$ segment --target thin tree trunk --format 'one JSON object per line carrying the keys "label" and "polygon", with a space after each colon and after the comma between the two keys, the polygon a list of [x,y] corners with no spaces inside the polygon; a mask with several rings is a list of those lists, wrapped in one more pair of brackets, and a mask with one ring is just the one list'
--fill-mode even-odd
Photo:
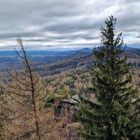
{"label": "thin tree trunk", "polygon": [[35,119],[35,127],[37,138],[39,140],[41,140],[39,129],[39,125],[37,113],[37,110],[35,98],[35,87],[33,79],[33,75],[32,70],[27,57],[26,53],[24,49],[24,47],[22,43],[23,42],[19,40],[19,41],[21,45],[24,57],[24,61],[25,61],[27,68],[29,72],[30,79],[31,83],[31,91],[32,97],[33,111]]}

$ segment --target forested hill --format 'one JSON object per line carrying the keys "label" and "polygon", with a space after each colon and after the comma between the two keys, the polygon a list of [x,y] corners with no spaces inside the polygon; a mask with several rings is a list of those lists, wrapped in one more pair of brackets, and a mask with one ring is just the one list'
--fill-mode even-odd
{"label": "forested hill", "polygon": [[[92,54],[93,50],[88,48],[84,48],[79,50],[55,51],[28,51],[28,53],[31,59],[38,65],[39,69],[40,70],[45,67],[47,74],[54,74],[58,73],[62,71],[69,70],[75,68],[85,67],[86,68],[91,66],[93,61],[93,57]],[[1,64],[0,70],[1,70],[6,67],[7,68],[11,68],[9,69],[16,67],[20,67],[20,61],[17,57],[17,55],[15,51],[0,51],[0,66]],[[136,48],[126,48],[126,53],[130,62],[131,62],[137,66],[140,66],[140,49]]]}

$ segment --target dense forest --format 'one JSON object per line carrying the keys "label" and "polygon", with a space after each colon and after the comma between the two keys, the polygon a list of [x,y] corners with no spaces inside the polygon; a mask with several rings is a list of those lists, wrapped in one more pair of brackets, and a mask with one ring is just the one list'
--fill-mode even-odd
{"label": "dense forest", "polygon": [[54,58],[47,61],[43,57],[43,60],[50,64],[47,65],[43,63],[39,64],[35,62],[36,58],[32,59],[24,46],[24,44],[20,38],[17,41],[22,50],[15,52],[18,59],[16,67],[12,66],[12,58],[8,63],[9,67],[5,68],[1,68],[0,79],[0,140],[139,140],[140,138],[140,70],[139,66],[140,58],[139,53],[126,49],[126,46],[123,41],[122,33],[116,35],[116,20],[113,16],[109,16],[105,21],[105,25],[100,29],[101,33],[101,42],[99,47],[93,49],[93,52],[86,50],[86,54],[83,50],[75,53],[71,52],[71,57],[65,57],[58,59]]}

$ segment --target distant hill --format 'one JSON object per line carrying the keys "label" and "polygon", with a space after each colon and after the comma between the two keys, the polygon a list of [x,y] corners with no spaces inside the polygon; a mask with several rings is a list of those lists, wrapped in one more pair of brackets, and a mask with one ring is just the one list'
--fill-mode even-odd
{"label": "distant hill", "polygon": [[138,48],[131,48],[127,47],[126,49],[126,53],[129,58],[140,58],[140,49]]}
{"label": "distant hill", "polygon": [[[92,54],[93,50],[88,48],[84,48],[79,50],[63,51],[29,51],[28,53],[31,59],[37,64],[39,71],[43,71],[44,74],[54,74],[58,73],[62,71],[69,70],[76,68],[85,67],[83,68],[91,67],[93,60],[93,56]],[[4,69],[3,68],[3,67],[7,67],[11,69],[15,66],[15,67],[20,68],[21,64],[19,59],[18,59],[15,51],[0,51],[0,66],[1,64],[0,70]],[[140,49],[136,48],[125,48],[127,57],[128,55],[129,61],[138,66],[140,66]]]}
{"label": "distant hill", "polygon": [[[92,65],[94,59],[93,58],[93,50],[91,49],[86,48],[84,49],[83,49],[75,51],[66,57],[64,58],[59,59],[53,63],[50,64],[46,66],[46,72],[50,74],[55,74],[65,70],[71,70],[71,69],[83,67],[84,68],[90,68]],[[127,55],[129,62],[136,66],[140,67],[140,49],[132,48],[126,48],[125,51],[125,55]]]}
{"label": "distant hill", "polygon": [[[83,52],[83,53],[87,52],[91,52],[93,50],[88,48],[82,48],[84,49],[76,50],[68,50],[64,51],[66,50],[62,51],[45,51],[47,50],[41,51],[27,51],[28,55],[32,56],[30,57],[43,56],[56,57],[63,56],[67,56],[77,52]],[[9,57],[16,56],[17,55],[16,51],[0,51],[0,57]]]}

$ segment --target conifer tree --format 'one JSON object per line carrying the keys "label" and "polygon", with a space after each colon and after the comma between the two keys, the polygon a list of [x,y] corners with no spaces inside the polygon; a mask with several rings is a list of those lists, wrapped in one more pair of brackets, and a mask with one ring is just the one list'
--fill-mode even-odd
{"label": "conifer tree", "polygon": [[109,16],[109,18],[105,20],[105,27],[101,27],[101,46],[94,50],[94,58],[95,60],[92,72],[92,80],[93,86],[92,88],[95,95],[96,100],[88,99],[80,95],[81,103],[79,109],[79,114],[78,116],[79,120],[82,124],[83,128],[81,132],[82,137],[86,140],[122,140],[131,139],[138,140],[140,132],[139,126],[139,112],[140,114],[139,105],[139,100],[137,96],[137,92],[136,87],[133,86],[132,80],[132,76],[130,70],[130,65],[127,61],[127,57],[124,55],[125,49],[121,35],[123,34],[115,35],[116,29],[115,31],[116,20],[113,16]]}

